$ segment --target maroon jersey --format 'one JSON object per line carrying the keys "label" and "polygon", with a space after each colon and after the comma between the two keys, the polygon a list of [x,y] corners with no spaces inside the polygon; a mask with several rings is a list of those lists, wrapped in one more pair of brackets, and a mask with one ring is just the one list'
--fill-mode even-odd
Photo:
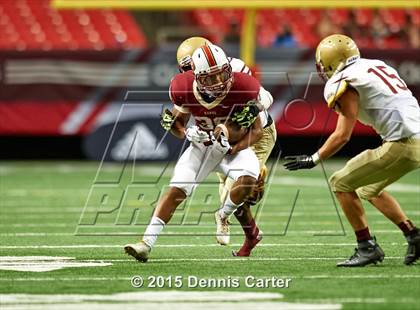
{"label": "maroon jersey", "polygon": [[169,91],[171,100],[177,109],[185,113],[190,113],[194,116],[197,126],[206,131],[213,130],[215,126],[226,121],[237,109],[241,109],[248,101],[257,99],[260,89],[260,84],[255,78],[247,74],[234,72],[233,84],[230,90],[225,97],[217,98],[208,104],[201,96],[197,89],[195,80],[192,70],[184,73],[178,74],[171,80]]}

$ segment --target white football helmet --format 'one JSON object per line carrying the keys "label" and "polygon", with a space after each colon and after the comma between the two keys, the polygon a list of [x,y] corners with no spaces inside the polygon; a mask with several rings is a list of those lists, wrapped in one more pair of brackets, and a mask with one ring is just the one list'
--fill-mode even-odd
{"label": "white football helmet", "polygon": [[192,67],[197,85],[199,91],[213,97],[222,97],[226,95],[232,86],[233,78],[232,68],[224,51],[218,46],[212,44],[208,44],[202,46],[195,50],[192,56]]}

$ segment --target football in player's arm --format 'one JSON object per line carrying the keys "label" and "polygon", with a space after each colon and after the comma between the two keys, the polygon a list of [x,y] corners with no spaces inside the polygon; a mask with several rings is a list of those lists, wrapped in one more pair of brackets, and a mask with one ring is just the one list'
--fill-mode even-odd
{"label": "football in player's arm", "polygon": [[[171,132],[176,137],[180,139],[186,138],[190,141],[201,143],[211,141],[213,132],[208,133],[200,129],[196,126],[186,127],[191,116],[191,113],[184,113],[175,107],[171,110],[165,109],[161,116],[161,124],[164,129]],[[261,138],[263,133],[260,119],[256,118],[248,127],[248,131],[239,141],[234,144],[230,145],[229,154],[235,154],[249,147],[255,143]],[[188,132],[190,132],[190,136],[186,137]]]}

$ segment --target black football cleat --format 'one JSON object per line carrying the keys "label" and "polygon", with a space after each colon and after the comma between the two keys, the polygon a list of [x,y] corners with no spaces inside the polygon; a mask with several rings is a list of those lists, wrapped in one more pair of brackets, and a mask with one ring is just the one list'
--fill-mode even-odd
{"label": "black football cleat", "polygon": [[343,262],[337,263],[337,267],[362,267],[371,264],[376,264],[383,261],[385,255],[383,251],[380,247],[376,242],[376,239],[372,239],[358,243],[358,248],[355,249],[355,252],[350,258]]}
{"label": "black football cleat", "polygon": [[404,264],[409,265],[413,264],[414,262],[420,258],[420,232],[417,228],[415,232],[411,234],[406,236],[406,238],[408,245],[407,252],[405,257]]}

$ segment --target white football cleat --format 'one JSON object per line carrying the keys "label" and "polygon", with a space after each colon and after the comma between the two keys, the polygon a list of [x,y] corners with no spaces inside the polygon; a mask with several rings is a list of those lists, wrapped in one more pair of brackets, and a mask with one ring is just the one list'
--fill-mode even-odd
{"label": "white football cleat", "polygon": [[141,242],[132,244],[128,244],[124,246],[124,249],[127,254],[134,257],[137,260],[144,263],[148,261],[149,255],[151,251],[151,247],[142,241]]}
{"label": "white football cleat", "polygon": [[230,242],[230,224],[228,220],[228,218],[222,218],[218,210],[215,214],[215,219],[217,228],[216,233],[216,238],[217,242],[221,245],[228,245]]}

